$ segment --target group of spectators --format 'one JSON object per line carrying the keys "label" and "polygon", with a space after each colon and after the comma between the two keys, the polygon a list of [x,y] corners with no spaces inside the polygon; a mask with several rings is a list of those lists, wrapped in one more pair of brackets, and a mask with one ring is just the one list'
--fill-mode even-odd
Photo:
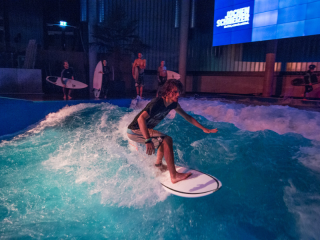
{"label": "group of spectators", "polygon": [[[137,98],[143,98],[142,93],[143,95],[144,79],[144,71],[146,67],[146,60],[142,58],[142,54],[140,52],[132,65],[132,74],[135,81],[135,85],[137,94]],[[70,67],[68,62],[66,59],[63,63],[63,69],[61,73],[61,80],[64,86],[63,87],[64,100],[68,100],[72,99],[71,94],[73,89],[65,87],[67,83],[70,79],[74,80],[74,73],[73,68]],[[102,82],[101,91],[100,95],[105,98],[107,98],[109,89],[110,89],[112,79],[111,74],[111,70],[108,65],[106,60],[102,61],[103,66],[102,71],[99,73],[103,74]],[[157,97],[161,88],[167,80],[167,70],[165,65],[165,61],[161,61],[160,65],[158,68],[157,73],[158,87],[156,95]]]}
{"label": "group of spectators", "polygon": [[[138,53],[138,58],[133,61],[132,68],[132,75],[135,81],[135,84],[137,96],[136,98],[139,99],[143,98],[144,76],[144,71],[146,68],[146,59],[143,59],[141,53]],[[68,99],[68,100],[72,99],[71,94],[73,89],[66,88],[66,84],[69,79],[74,79],[74,74],[73,70],[69,65],[68,61],[64,61],[63,66],[64,67],[61,73],[61,79],[64,86],[63,88],[64,100]],[[307,98],[307,94],[313,90],[313,85],[318,83],[317,75],[315,73],[316,66],[312,64],[313,65],[309,65],[309,69],[304,76],[305,90],[303,95],[303,99],[306,100]],[[108,65],[106,60],[103,60],[103,72],[102,70],[103,77],[101,89],[101,97],[107,98],[111,83],[112,80],[110,67]],[[156,96],[158,97],[160,90],[167,80],[167,70],[165,65],[165,61],[161,61],[160,65],[157,70],[157,76],[158,86]]]}

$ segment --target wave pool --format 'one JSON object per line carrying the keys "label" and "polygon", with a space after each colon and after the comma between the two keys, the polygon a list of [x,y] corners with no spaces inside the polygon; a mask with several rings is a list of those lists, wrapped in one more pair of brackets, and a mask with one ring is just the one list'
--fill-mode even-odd
{"label": "wave pool", "polygon": [[25,132],[8,139],[0,139],[0,239],[43,239],[48,238],[71,239],[265,239],[320,239],[320,113],[281,106],[254,106],[216,101],[180,99],[180,105],[207,128],[218,128],[218,133],[209,135],[204,133],[173,112],[156,128],[173,137],[176,162],[215,176],[222,182],[223,186],[219,191],[205,197],[193,199],[183,198],[168,194],[155,177],[156,171],[153,167],[156,156],[149,157],[142,152],[131,149],[126,138],[126,127],[148,101],[142,101],[137,105],[132,104],[130,108],[123,108],[107,103],[94,104],[86,103],[70,106],[49,114],[46,118]]}

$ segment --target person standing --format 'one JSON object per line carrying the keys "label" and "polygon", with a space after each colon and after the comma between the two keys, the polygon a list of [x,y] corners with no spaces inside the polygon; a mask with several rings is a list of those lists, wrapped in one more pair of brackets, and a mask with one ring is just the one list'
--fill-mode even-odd
{"label": "person standing", "polygon": [[167,70],[165,66],[165,61],[161,61],[161,63],[159,67],[158,68],[157,75],[158,83],[158,87],[156,97],[158,97],[160,89],[162,88],[165,83],[167,79]]}
{"label": "person standing", "polygon": [[109,66],[108,65],[106,60],[103,60],[103,71],[101,72],[103,75],[101,91],[103,97],[106,98],[107,98],[108,91],[110,87],[111,83],[111,71]]}
{"label": "person standing", "polygon": [[[68,80],[72,79],[73,81],[74,77],[74,74],[73,69],[69,67],[69,64],[67,60],[66,59],[63,63],[63,66],[64,68],[61,73],[61,80],[63,84],[64,101],[65,99],[66,101],[68,95],[68,100],[70,100],[72,99],[71,94],[72,90],[70,89],[67,90],[66,87],[66,83],[67,85]],[[68,90],[68,94],[67,93]]]}
{"label": "person standing", "polygon": [[314,72],[316,68],[316,66],[312,64],[313,65],[309,65],[309,69],[306,73],[304,77],[305,84],[304,99],[305,100],[307,99],[306,95],[313,90],[312,84],[318,83],[317,75]]}
{"label": "person standing", "polygon": [[[137,94],[137,98],[142,98],[144,82],[144,70],[146,67],[146,60],[144,59],[142,59],[142,53],[138,53],[138,58],[136,59],[135,60],[132,66],[132,74],[135,79],[135,85]],[[135,76],[135,70],[136,66],[138,69],[138,76]]]}

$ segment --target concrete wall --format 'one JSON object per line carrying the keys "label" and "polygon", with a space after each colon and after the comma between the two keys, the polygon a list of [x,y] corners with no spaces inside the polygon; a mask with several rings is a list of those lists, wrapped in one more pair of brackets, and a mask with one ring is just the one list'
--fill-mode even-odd
{"label": "concrete wall", "polygon": [[0,68],[0,93],[4,93],[9,94],[13,93],[26,94],[42,94],[42,75],[40,69],[28,69],[6,68]]}
{"label": "concrete wall", "polygon": [[188,73],[186,84],[186,91],[189,92],[215,93],[221,93],[244,94],[258,94],[262,92],[263,82],[263,77],[264,79],[263,73],[229,73],[230,74],[225,73],[221,74],[218,73],[214,75],[209,76],[203,75],[204,76],[196,75],[189,75]]}

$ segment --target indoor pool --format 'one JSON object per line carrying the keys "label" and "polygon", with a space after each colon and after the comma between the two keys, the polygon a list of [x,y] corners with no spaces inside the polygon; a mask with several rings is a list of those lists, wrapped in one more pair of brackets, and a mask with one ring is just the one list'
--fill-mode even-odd
{"label": "indoor pool", "polygon": [[202,198],[183,198],[168,194],[155,177],[156,171],[153,167],[155,156],[148,157],[141,151],[130,149],[126,135],[126,127],[148,101],[142,101],[137,105],[132,104],[130,108],[123,108],[107,103],[84,103],[65,107],[49,114],[41,121],[24,132],[0,141],[0,238],[39,239],[49,238],[72,239],[247,239],[320,239],[320,113],[281,106],[251,106],[229,102],[181,99],[181,106],[207,128],[218,128],[218,133],[209,135],[185,121],[181,116],[172,111],[157,129],[173,137],[176,162],[215,176],[222,182],[223,186],[219,191]]}

